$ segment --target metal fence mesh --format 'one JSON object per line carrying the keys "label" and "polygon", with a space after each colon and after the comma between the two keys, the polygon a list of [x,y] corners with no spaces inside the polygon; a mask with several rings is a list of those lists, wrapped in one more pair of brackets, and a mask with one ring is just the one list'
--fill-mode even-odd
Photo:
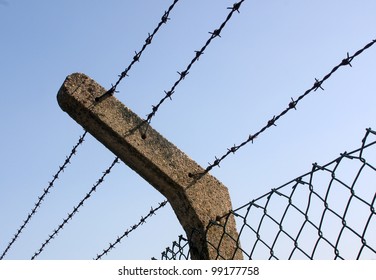
{"label": "metal fence mesh", "polygon": [[[328,164],[321,166],[315,163],[311,171],[279,187],[227,214],[226,217],[235,216],[239,234],[237,241],[245,259],[376,259],[376,213],[375,209],[376,191],[376,151],[374,146],[376,142],[376,132],[368,128],[360,148],[349,153],[345,152]],[[189,259],[189,241],[183,235],[162,253],[161,259],[168,260]],[[220,227],[223,235],[227,237],[226,226],[213,221],[207,227]],[[214,248],[217,252],[217,259],[222,259],[220,245]]]}

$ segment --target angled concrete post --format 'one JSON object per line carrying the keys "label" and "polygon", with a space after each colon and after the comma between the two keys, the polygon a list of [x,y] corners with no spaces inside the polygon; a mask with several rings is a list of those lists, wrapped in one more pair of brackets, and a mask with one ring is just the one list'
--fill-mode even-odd
{"label": "angled concrete post", "polygon": [[[94,98],[101,96],[106,90],[94,81],[85,75],[76,73],[68,76],[59,91],[57,97],[60,107],[85,129],[101,142],[131,168],[135,171],[166,197],[170,203],[188,237],[191,241],[190,246],[192,259],[242,259],[242,254],[237,241],[238,235],[233,217],[222,219],[218,218],[229,212],[232,208],[229,194],[227,188],[208,173],[196,179],[188,174],[201,173],[205,170],[192,160],[175,146],[149,126],[145,140],[141,136],[141,131],[144,131],[146,123],[114,97],[110,96],[98,102]],[[215,220],[219,223],[226,223],[226,234],[223,234],[222,227],[210,227],[206,235],[206,241],[202,238],[205,234],[209,222]]]}

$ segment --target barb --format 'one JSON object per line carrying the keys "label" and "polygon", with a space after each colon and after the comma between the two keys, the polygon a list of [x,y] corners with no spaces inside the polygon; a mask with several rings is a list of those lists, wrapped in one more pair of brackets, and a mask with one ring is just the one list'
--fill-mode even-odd
{"label": "barb", "polygon": [[103,174],[99,180],[95,183],[91,189],[86,195],[79,203],[78,205],[74,207],[72,212],[68,214],[68,215],[63,221],[53,232],[48,238],[34,254],[31,258],[31,260],[34,260],[37,256],[41,254],[45,247],[47,245],[51,242],[52,238],[53,240],[59,232],[73,217],[84,204],[85,201],[91,197],[91,196],[104,181],[104,179],[111,171],[115,164],[119,162],[119,158],[117,156],[115,159],[109,167]]}
{"label": "barb", "polygon": [[188,75],[191,68],[199,59],[206,49],[215,38],[220,37],[221,32],[232,17],[235,12],[239,12],[240,7],[244,0],[242,0],[232,5],[234,7],[228,7],[231,11],[227,16],[225,20],[220,26],[219,28],[214,30],[213,32],[209,32],[211,35],[204,45],[199,51],[195,51],[195,55],[188,65],[185,70],[181,72],[177,72],[179,76],[178,80],[174,83],[170,90],[165,91],[165,96],[161,99],[157,105],[152,105],[152,112],[147,115],[147,119],[144,121],[147,125],[142,137],[144,140],[146,137],[146,133],[153,117],[154,117],[157,112],[162,104],[168,99],[172,99],[171,95],[172,96],[175,92],[176,88],[180,83]]}
{"label": "barb", "polygon": [[119,235],[115,241],[115,242],[109,244],[108,248],[104,249],[102,253],[97,255],[97,257],[93,260],[98,260],[102,258],[103,256],[108,254],[112,249],[114,249],[117,244],[119,244],[124,237],[128,237],[129,234],[135,230],[140,226],[145,223],[147,219],[154,215],[157,211],[163,207],[168,203],[166,199],[165,201],[161,202],[158,207],[154,209],[152,207],[149,212],[145,217],[141,217],[139,222],[131,227],[131,228],[126,230],[120,237]]}
{"label": "barb", "polygon": [[0,260],[2,260],[19,237],[22,232],[27,225],[35,214],[49,192],[54,186],[55,181],[59,178],[60,173],[64,171],[64,170],[70,162],[72,158],[76,153],[77,152],[77,148],[84,142],[84,139],[87,133],[87,131],[86,130],[82,136],[81,135],[76,145],[74,146],[69,155],[64,162],[62,166],[59,167],[59,169],[55,175],[53,175],[53,180],[49,182],[48,188],[44,189],[44,190],[42,195],[38,197],[38,201],[34,204],[34,207],[28,215],[26,219],[17,231],[16,233],[0,257]]}
{"label": "barb", "polygon": [[161,18],[161,20],[158,24],[157,26],[151,34],[149,33],[147,38],[146,38],[145,42],[140,51],[136,51],[132,61],[131,62],[128,67],[125,68],[123,72],[119,75],[119,78],[115,84],[111,86],[111,88],[106,92],[102,95],[94,99],[98,102],[111,95],[112,95],[117,92],[116,89],[122,80],[123,79],[127,76],[133,65],[137,62],[139,62],[140,58],[147,46],[151,44],[154,37],[157,33],[162,25],[167,23],[168,20],[170,20],[169,15],[179,0],[174,0],[174,1],[170,6],[168,9]]}
{"label": "barb", "polygon": [[307,90],[300,96],[296,100],[292,99],[287,108],[279,114],[274,116],[268,121],[264,127],[254,134],[249,135],[249,137],[245,141],[238,145],[234,145],[233,147],[229,148],[225,154],[218,158],[216,156],[213,163],[209,163],[203,174],[196,174],[198,175],[202,175],[209,172],[213,168],[217,166],[219,167],[220,163],[231,154],[235,154],[239,149],[251,142],[252,143],[258,136],[264,132],[269,128],[276,125],[276,123],[280,118],[293,109],[295,110],[299,102],[310,93],[319,89],[324,90],[322,87],[323,83],[333,75],[340,67],[344,66],[348,66],[352,67],[351,62],[358,56],[376,43],[376,40],[373,40],[362,48],[349,57],[349,53],[347,53],[347,58],[344,59],[327,74],[321,80],[315,79],[315,82],[311,88]]}

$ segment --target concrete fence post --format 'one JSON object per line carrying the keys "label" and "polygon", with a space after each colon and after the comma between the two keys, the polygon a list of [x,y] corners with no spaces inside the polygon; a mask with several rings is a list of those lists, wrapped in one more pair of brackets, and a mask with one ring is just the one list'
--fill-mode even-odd
{"label": "concrete fence post", "polygon": [[[214,177],[207,173],[197,178],[188,174],[202,174],[205,170],[151,127],[147,128],[147,138],[140,137],[147,124],[112,95],[95,102],[95,98],[100,96],[107,91],[90,78],[83,74],[76,73],[67,77],[60,89],[57,96],[60,107],[85,129],[116,155],[125,163],[165,196],[170,203],[190,242],[191,259],[242,259],[234,217],[219,219],[232,209],[229,193],[226,187]],[[206,233],[207,226],[212,220],[221,223],[226,222],[226,234],[218,227],[210,227]]]}

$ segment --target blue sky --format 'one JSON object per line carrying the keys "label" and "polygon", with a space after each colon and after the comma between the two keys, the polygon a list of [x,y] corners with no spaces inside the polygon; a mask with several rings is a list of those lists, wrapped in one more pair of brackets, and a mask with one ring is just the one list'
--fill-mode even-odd
{"label": "blue sky", "polygon": [[[36,0],[30,1],[7,0],[0,2],[0,88],[2,99],[0,113],[0,175],[0,252],[5,248],[81,135],[84,130],[59,108],[55,97],[66,76],[74,72],[83,72],[108,89],[112,85],[153,30],[172,1],[122,1],[118,0],[104,1],[73,0],[57,1]],[[152,126],[196,161],[205,167],[228,148],[245,140],[286,107],[290,101],[311,87],[316,78],[320,79],[344,58],[376,38],[375,1],[323,0],[312,1],[284,0],[254,1],[246,0],[222,32],[221,37],[215,39],[176,90],[172,100],[164,103],[153,120]],[[290,112],[255,141],[228,158],[211,172],[229,188],[234,209],[309,170],[313,162],[326,163],[345,151],[357,149],[367,127],[375,128],[376,48],[371,48],[353,61],[352,67],[343,67],[323,85],[325,91],[317,91],[303,100],[296,110]],[[182,71],[210,36],[208,32],[217,29],[224,20],[234,2],[221,0],[180,0],[164,26],[118,88],[117,98],[142,117],[146,116],[178,78],[177,71]],[[92,259],[128,228],[164,199],[158,192],[121,162],[116,166],[103,184],[77,215],[40,255],[39,259]],[[6,259],[29,259],[86,193],[112,162],[114,155],[89,135],[33,219],[7,255]],[[108,254],[107,259],[147,259],[157,256],[184,232],[168,205]]]}

